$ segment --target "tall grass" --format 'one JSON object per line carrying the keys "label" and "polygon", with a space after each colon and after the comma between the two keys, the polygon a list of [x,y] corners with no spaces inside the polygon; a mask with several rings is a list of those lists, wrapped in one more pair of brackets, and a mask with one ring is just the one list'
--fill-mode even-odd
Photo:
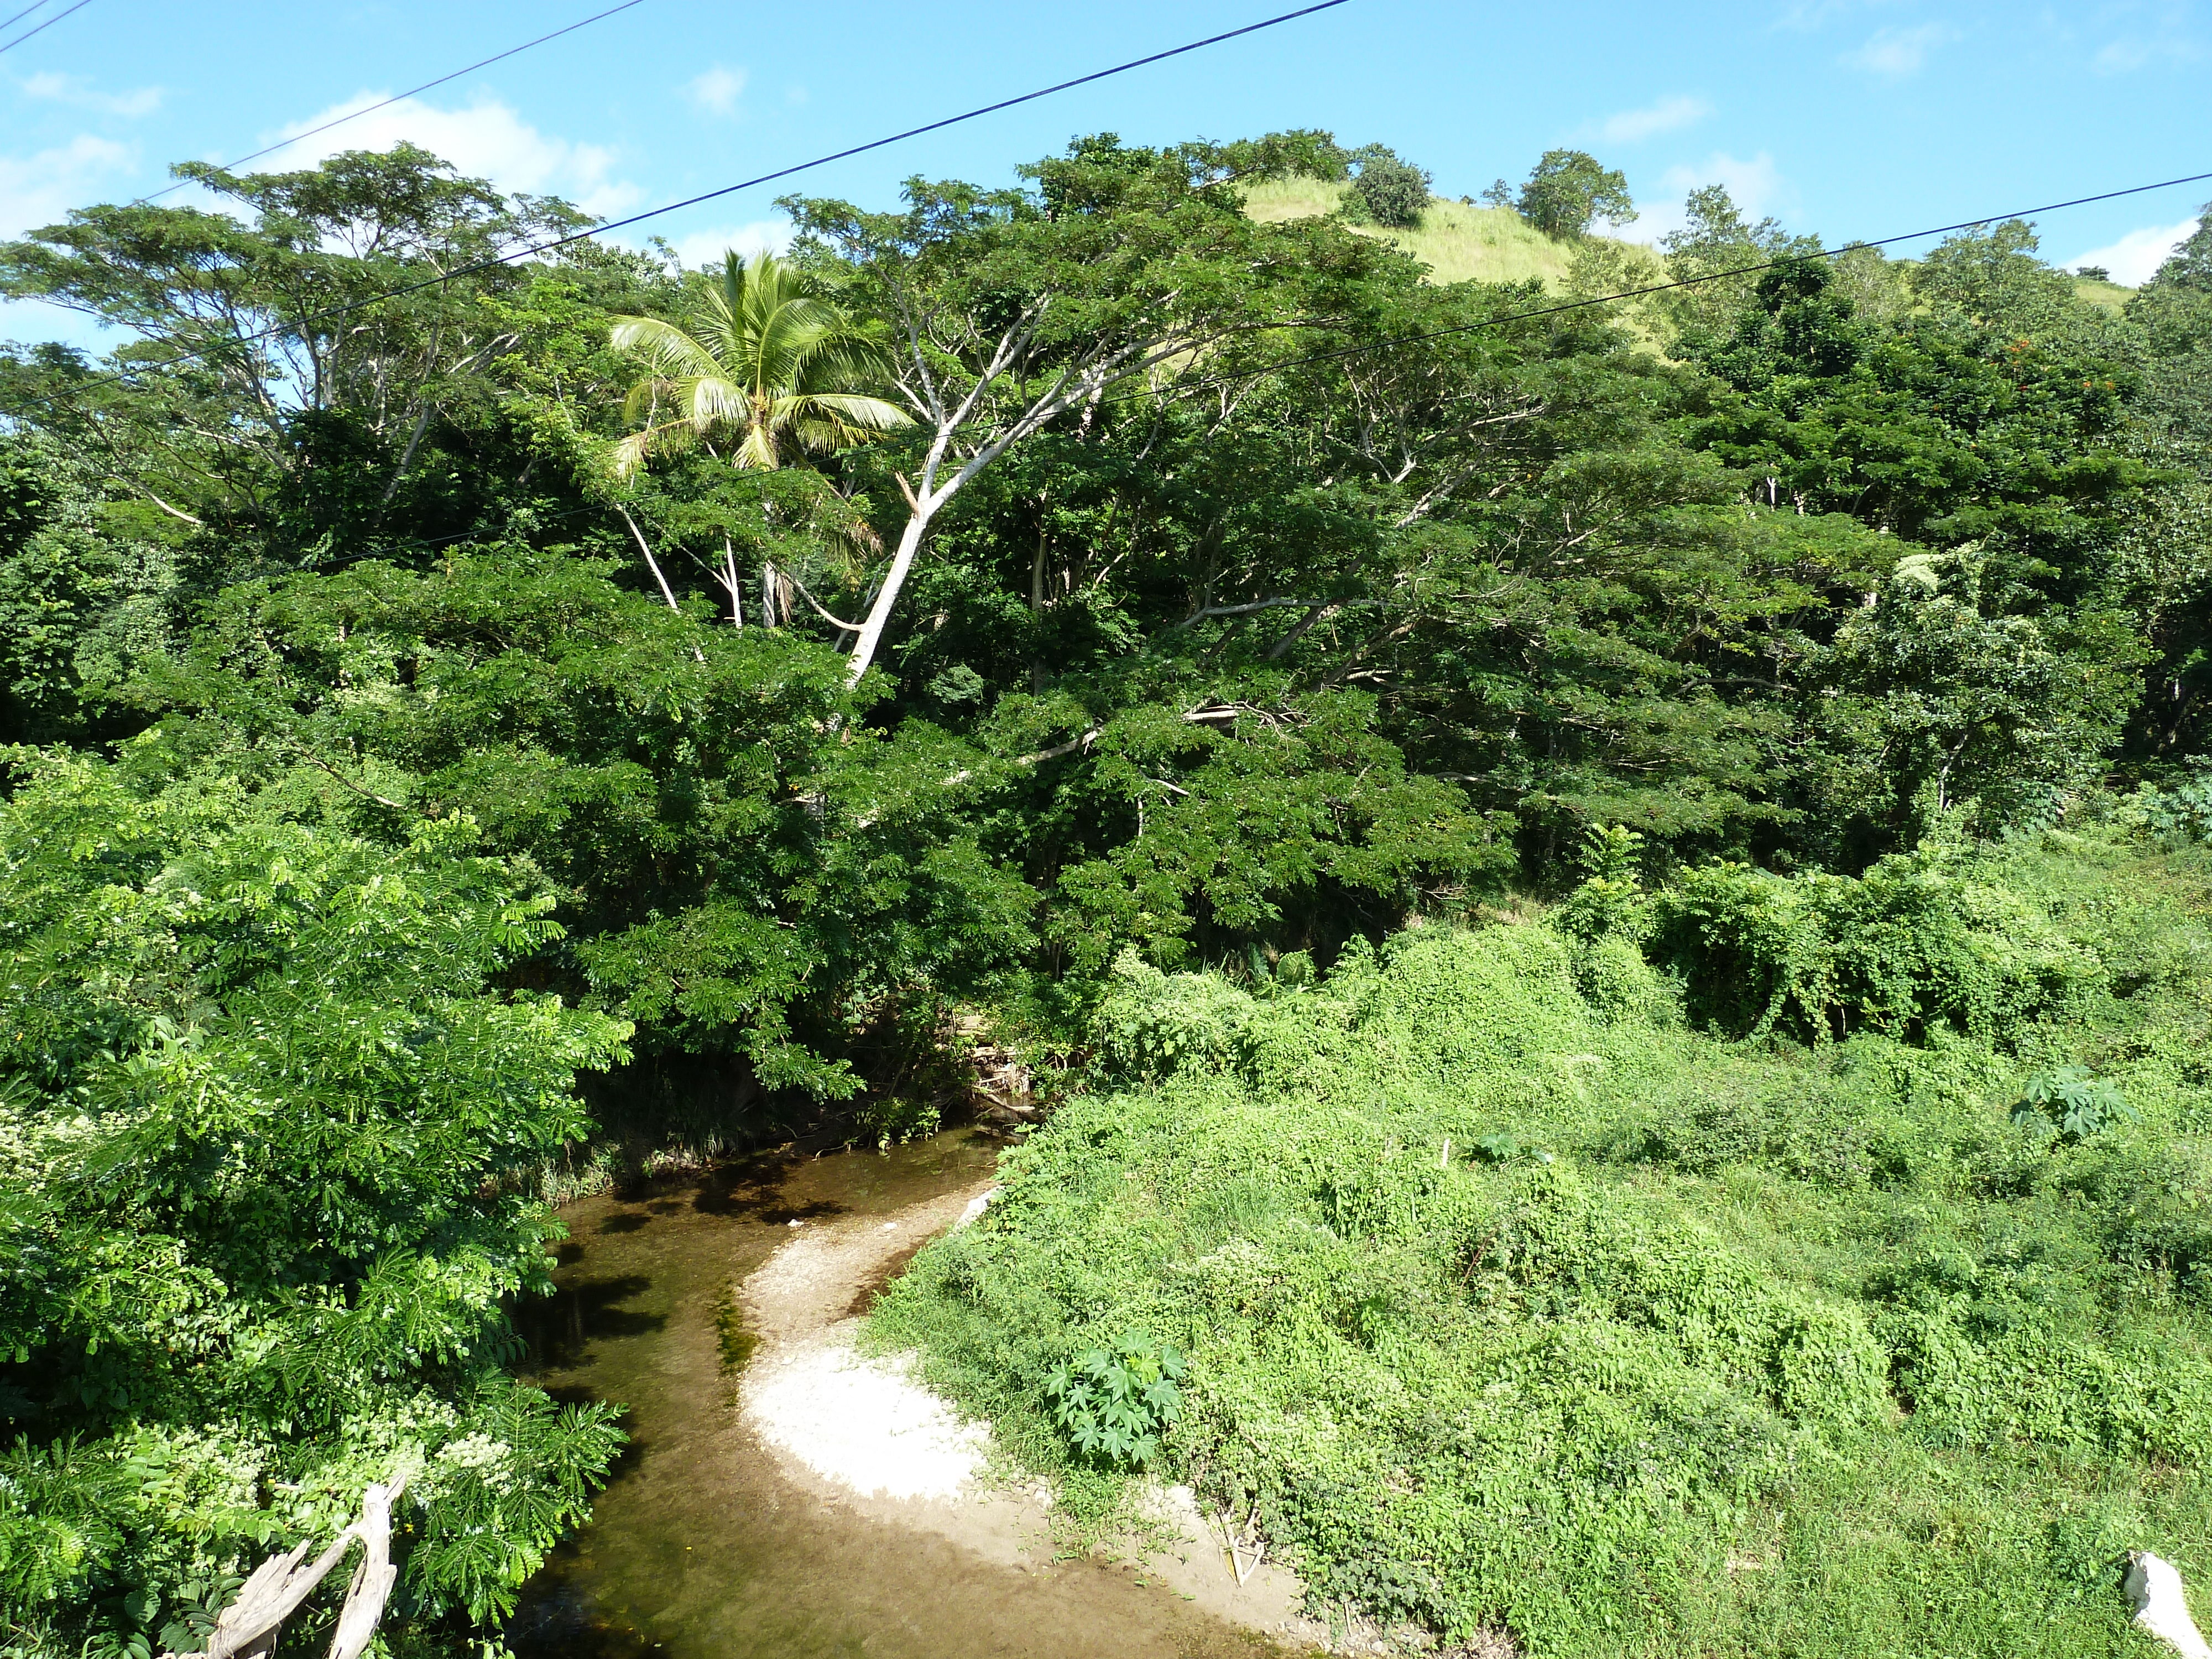
{"label": "tall grass", "polygon": [[[1468,204],[1446,198],[1431,198],[1420,226],[1407,231],[1363,225],[1355,228],[1400,248],[1430,266],[1431,280],[1442,284],[1472,280],[1498,283],[1540,281],[1549,292],[1565,292],[1577,251],[1575,244],[1546,236],[1509,210]],[[1347,187],[1305,177],[1255,182],[1246,189],[1247,213],[1263,223],[1326,215],[1339,207]],[[1623,243],[1635,258],[1656,269],[1656,261],[1642,247]]]}

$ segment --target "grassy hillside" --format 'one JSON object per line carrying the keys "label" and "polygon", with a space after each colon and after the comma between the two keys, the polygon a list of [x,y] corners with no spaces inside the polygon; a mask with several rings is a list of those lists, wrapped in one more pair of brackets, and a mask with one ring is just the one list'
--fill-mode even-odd
{"label": "grassy hillside", "polygon": [[[1356,226],[1358,232],[1388,241],[1429,265],[1431,280],[1442,283],[1471,280],[1503,283],[1538,279],[1550,293],[1568,293],[1577,251],[1573,245],[1546,236],[1510,210],[1473,205],[1446,198],[1432,198],[1421,226],[1410,231]],[[1325,214],[1336,210],[1348,187],[1305,177],[1256,183],[1246,191],[1247,210],[1256,221],[1273,222]],[[2108,282],[2076,277],[2073,285],[2077,298],[2111,312],[2123,309],[2136,290]],[[1625,260],[1629,271],[1650,271],[1651,280],[1664,279],[1657,256],[1642,245],[1601,238],[1595,240]]]}
{"label": "grassy hillside", "polygon": [[[2212,1095],[2208,860],[2110,832],[1892,859],[1860,880],[1711,868],[1653,896],[1622,881],[1595,884],[1546,922],[1404,934],[1382,952],[1252,988],[1128,965],[1098,1027],[1106,1091],[1074,1101],[1006,1161],[1005,1194],[981,1224],[927,1251],[877,1316],[887,1337],[924,1346],[932,1373],[1034,1466],[1073,1479],[1088,1467],[1048,1379],[1098,1351],[1188,1356],[1161,1468],[1259,1528],[1322,1601],[1455,1638],[1504,1626],[1529,1656],[1768,1655],[2015,1659],[2143,1654],[2116,1590],[2124,1550],[2154,1547],[2212,1589]],[[2039,1075],[2093,1102],[2087,1115],[2017,1105]]]}
{"label": "grassy hillside", "polygon": [[[1575,252],[1572,245],[1543,235],[1510,210],[1470,205],[1443,198],[1432,198],[1422,226],[1410,231],[1359,226],[1360,232],[1388,241],[1430,265],[1432,281],[1445,283],[1469,280],[1501,283],[1540,280],[1551,291],[1565,291]],[[1304,177],[1258,183],[1247,191],[1247,210],[1255,220],[1268,222],[1323,215],[1337,208],[1347,186]]]}
{"label": "grassy hillside", "polygon": [[2118,312],[2134,297],[2136,290],[2111,282],[2077,276],[2073,281],[2073,290],[2077,298],[2109,311]]}

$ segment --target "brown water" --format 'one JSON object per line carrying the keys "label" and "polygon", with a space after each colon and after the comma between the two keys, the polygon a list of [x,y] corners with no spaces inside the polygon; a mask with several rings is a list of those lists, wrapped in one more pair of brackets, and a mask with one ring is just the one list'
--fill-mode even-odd
{"label": "brown water", "polygon": [[556,1295],[523,1316],[540,1382],[561,1398],[617,1400],[629,1405],[631,1445],[595,1505],[595,1520],[526,1585],[507,1639],[524,1659],[812,1659],[830,1655],[929,1659],[1025,1655],[1108,1659],[1255,1655],[1267,1645],[1107,1564],[1085,1559],[1023,1571],[992,1564],[940,1538],[854,1515],[794,1484],[738,1422],[720,1356],[715,1311],[730,1289],[792,1235],[789,1221],[891,1212],[988,1177],[997,1157],[994,1142],[960,1130],[884,1154],[771,1155],[629,1195],[600,1195],[568,1206]]}

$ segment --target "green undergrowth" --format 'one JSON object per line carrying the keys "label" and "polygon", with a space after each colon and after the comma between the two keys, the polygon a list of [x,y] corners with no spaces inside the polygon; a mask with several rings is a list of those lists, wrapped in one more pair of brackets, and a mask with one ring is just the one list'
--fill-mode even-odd
{"label": "green undergrowth", "polygon": [[[1249,1513],[1319,1601],[1457,1636],[1504,1626],[1529,1655],[2015,1656],[2147,1653],[2118,1592],[2124,1552],[2148,1547],[2212,1584],[2212,1111],[2202,855],[2132,845],[2116,833],[1893,859],[1858,883],[1714,868],[1652,893],[1601,878],[1543,923],[1416,931],[1343,958],[1322,983],[1249,994],[1211,975],[1164,975],[1127,957],[1097,1026],[1101,1082],[1006,1158],[1004,1194],[979,1223],[927,1249],[873,1316],[878,1339],[920,1345],[934,1382],[992,1422],[1012,1455],[1103,1504],[1116,1486],[1061,1431],[1048,1382],[1073,1356],[1143,1334],[1188,1356],[1181,1406],[1154,1471],[1193,1483],[1209,1510]],[[2070,1139],[2018,1107],[2031,1077],[2081,1066],[2128,1102],[2099,1133]]]}

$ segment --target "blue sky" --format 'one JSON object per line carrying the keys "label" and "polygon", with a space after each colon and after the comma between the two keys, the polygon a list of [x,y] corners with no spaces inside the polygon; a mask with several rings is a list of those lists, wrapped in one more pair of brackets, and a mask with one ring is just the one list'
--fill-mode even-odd
{"label": "blue sky", "polygon": [[[1977,6],[1893,0],[1778,0],[1736,7],[1557,0],[1542,7],[1352,0],[1334,11],[810,174],[805,188],[885,206],[910,173],[1005,181],[1013,165],[1095,130],[1146,143],[1322,125],[1349,144],[1380,140],[1432,172],[1439,194],[1475,194],[1499,175],[1517,181],[1545,148],[1572,144],[1625,169],[1651,236],[1676,221],[1687,189],[1719,179],[1748,207],[1831,240],[1880,236],[2212,167],[2212,2]],[[1287,0],[1119,0],[1115,5],[855,0],[834,7],[738,7],[698,0],[646,0],[629,11],[258,164],[301,165],[336,147],[381,148],[404,136],[508,188],[561,193],[603,215],[625,214],[1288,9]],[[57,219],[70,207],[161,188],[173,159],[226,160],[599,10],[611,0],[95,0],[0,58],[0,235]],[[2091,258],[2139,281],[2212,194],[2210,183],[2052,216],[2043,223],[2045,252],[2069,264]],[[673,215],[653,226],[691,259],[775,238],[775,188]],[[84,326],[36,307],[0,307],[0,337],[94,337]]]}

